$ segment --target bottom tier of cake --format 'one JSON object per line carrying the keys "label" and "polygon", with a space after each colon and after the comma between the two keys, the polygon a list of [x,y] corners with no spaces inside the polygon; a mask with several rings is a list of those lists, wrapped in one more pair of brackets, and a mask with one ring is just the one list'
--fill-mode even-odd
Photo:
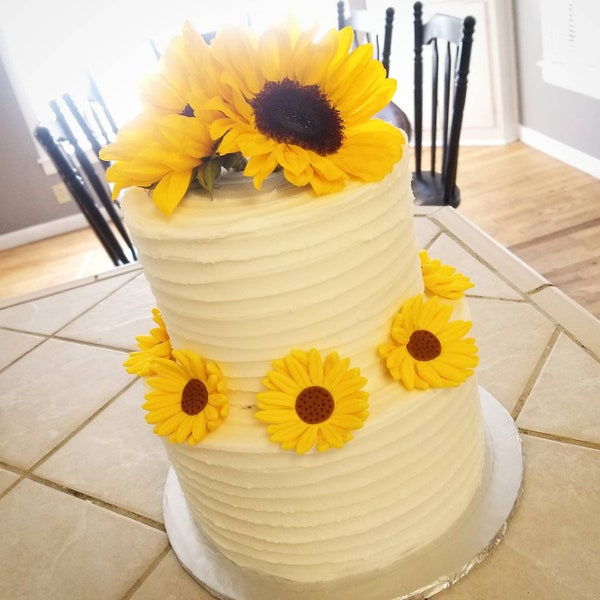
{"label": "bottom tier of cake", "polygon": [[300,457],[269,442],[261,425],[247,426],[249,419],[240,416],[240,428],[236,427],[236,413],[230,415],[229,431],[235,435],[220,435],[221,429],[199,447],[167,443],[168,454],[197,525],[212,544],[237,565],[296,581],[328,580],[369,571],[423,548],[447,530],[464,512],[480,487],[484,458],[484,435],[476,378],[472,378],[459,387],[414,392],[399,399],[396,382],[381,390],[376,399],[378,409],[369,416],[369,426],[355,433],[355,439],[342,450],[310,454]]}

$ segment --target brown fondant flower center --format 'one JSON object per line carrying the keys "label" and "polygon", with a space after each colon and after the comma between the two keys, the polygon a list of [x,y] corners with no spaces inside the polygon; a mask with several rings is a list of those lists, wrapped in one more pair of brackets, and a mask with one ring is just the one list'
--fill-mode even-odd
{"label": "brown fondant flower center", "polygon": [[295,409],[297,414],[301,420],[308,424],[318,424],[327,420],[333,413],[335,406],[334,400],[330,392],[325,388],[318,386],[312,386],[304,389],[298,394],[295,405]]}
{"label": "brown fondant flower center", "polygon": [[256,127],[262,134],[279,142],[299,146],[307,150],[311,150],[322,156],[335,152],[341,147],[344,136],[344,129],[340,112],[333,106],[317,85],[304,85],[286,78],[278,82],[269,81],[250,103],[255,113]]}
{"label": "brown fondant flower center", "polygon": [[435,359],[441,354],[442,348],[440,340],[432,333],[427,330],[416,330],[411,335],[407,346],[407,350],[415,360],[422,361],[429,361]]}
{"label": "brown fondant flower center", "polygon": [[204,383],[197,379],[190,379],[186,384],[181,395],[181,405],[182,411],[188,415],[193,416],[199,414],[206,406],[208,402],[208,391]]}

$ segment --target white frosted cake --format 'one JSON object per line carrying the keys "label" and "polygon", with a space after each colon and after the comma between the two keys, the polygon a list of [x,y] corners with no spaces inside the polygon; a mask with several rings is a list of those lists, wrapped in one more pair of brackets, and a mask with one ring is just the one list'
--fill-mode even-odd
{"label": "white frosted cake", "polygon": [[[393,134],[400,147],[390,166],[373,179],[346,172],[343,184],[323,191],[315,173],[323,173],[319,157],[311,158],[314,171],[309,185],[298,185],[292,158],[255,188],[243,174],[229,174],[209,183],[210,191],[191,188],[166,206],[151,199],[159,189],[120,171],[113,179],[123,189],[122,209],[158,307],[152,334],[138,338],[139,352],[132,353],[126,367],[147,380],[146,418],[165,439],[168,454],[197,525],[209,543],[237,565],[293,581],[316,583],[374,571],[432,545],[467,511],[481,483],[485,445],[477,382],[472,370],[477,363],[475,342],[466,336],[471,324],[463,292],[466,278],[420,252],[415,239],[411,182],[404,136]],[[130,167],[133,162],[122,147],[104,155]],[[350,118],[340,145],[353,136]],[[252,176],[258,171],[250,160],[245,173]],[[205,107],[214,111],[219,104],[212,100]]]}

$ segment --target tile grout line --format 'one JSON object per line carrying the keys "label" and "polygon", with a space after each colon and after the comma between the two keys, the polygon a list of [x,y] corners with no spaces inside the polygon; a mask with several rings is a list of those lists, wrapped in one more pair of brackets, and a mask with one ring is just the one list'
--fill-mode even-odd
{"label": "tile grout line", "polygon": [[120,600],[129,600],[141,587],[167,555],[171,549],[169,541],[166,546],[150,564],[147,568],[125,594]]}
{"label": "tile grout line", "polygon": [[[545,289],[552,288],[564,293],[560,288],[558,288],[552,284],[539,287],[527,292],[529,303],[533,305],[542,315],[561,329],[562,333],[570,339],[589,355],[591,357],[598,362],[600,362],[600,355],[590,348],[573,333],[566,328],[547,312],[547,310],[540,306],[530,294],[536,294]],[[596,317],[592,314],[588,313],[594,318]]]}
{"label": "tile grout line", "polygon": [[164,524],[149,517],[134,512],[91,495],[84,493],[42,477],[33,473],[28,473],[25,478],[65,494],[81,500],[87,501],[97,506],[152,528],[165,532],[165,528]]}
{"label": "tile grout line", "polygon": [[551,334],[542,352],[528,378],[522,390],[516,403],[510,412],[513,419],[516,422],[541,373],[551,353],[555,347],[558,339],[562,331],[560,327],[555,325],[554,329]]}
{"label": "tile grout line", "polygon": [[511,280],[471,248],[455,233],[442,223],[435,219],[430,219],[440,230],[438,237],[443,233],[456,243],[473,258],[483,266],[499,278],[519,295],[523,300],[531,302],[528,294],[517,287],[515,285]]}
{"label": "tile grout line", "polygon": [[[27,330],[14,328],[3,326],[0,329],[5,329],[10,331],[29,334],[46,336],[48,338],[53,337],[63,329],[87,313],[101,303],[105,301],[111,296],[135,280],[135,279],[141,275],[137,274],[107,293],[91,305],[87,307],[71,319],[64,323],[57,329],[49,333],[34,332]],[[72,291],[79,288],[93,285],[98,282],[106,280],[111,278],[99,279],[80,285],[75,285],[66,289],[38,296],[29,300],[27,299],[9,306],[0,309],[0,311],[15,306],[38,300],[42,300],[53,296]]]}
{"label": "tile grout line", "polygon": [[27,470],[27,474],[33,474],[33,471],[39,467],[69,442],[98,416],[102,413],[135,384],[138,378],[136,377],[117,392],[113,397],[108,400],[99,408],[95,411],[87,418],[72,430],[68,434],[40,459],[36,462]]}
{"label": "tile grout line", "polygon": [[[79,344],[122,352],[131,352],[130,348],[121,348],[65,337],[57,334],[72,323],[86,314],[95,307],[109,298],[115,293],[136,279],[140,275],[138,274],[132,277],[88,307],[54,331],[50,333],[46,333],[34,332],[20,328],[13,328],[5,326],[0,327],[0,330],[4,330],[17,333],[42,337],[43,339],[37,344],[0,369],[0,373],[31,353],[49,340],[56,340]],[[41,296],[12,305],[14,306],[45,298],[96,283],[99,279],[80,285],[75,285],[70,288],[52,293],[45,296]]]}
{"label": "tile grout line", "polygon": [[30,335],[37,336],[41,338],[39,342],[18,356],[7,364],[0,368],[0,373],[4,372],[7,369],[31,353],[42,345],[47,342],[50,337],[46,334],[33,334],[29,332],[25,332],[17,330],[13,330],[8,328],[2,328],[2,329],[16,333],[20,333]]}
{"label": "tile grout line", "polygon": [[[423,248],[429,252],[432,246],[444,235],[446,235],[461,246],[461,248],[477,259],[482,266],[489,270],[500,278],[506,283],[499,272],[489,264],[482,260],[476,255],[474,255],[470,249],[462,243],[462,241],[451,232],[439,223],[435,222],[435,226],[439,228],[438,232],[431,239]],[[532,303],[526,293],[519,291],[511,282],[511,288],[515,290],[520,296],[519,298],[504,298],[500,296],[489,296],[466,292],[464,297],[487,300],[491,299],[517,303]]]}
{"label": "tile grout line", "polygon": [[[62,325],[51,334],[51,338],[60,337],[56,335],[75,321],[79,319],[88,313],[100,304],[107,300],[116,293],[131,283],[141,275],[138,274],[124,282],[116,288],[108,292],[102,297],[94,303],[85,309],[76,316],[71,319]],[[91,285],[97,282],[93,282]]]}
{"label": "tile grout line", "polygon": [[444,232],[443,229],[439,229],[439,224],[435,223],[434,224],[438,229],[438,230],[429,242],[429,243],[425,245],[424,249],[428,251],[429,251],[435,242],[439,240]]}
{"label": "tile grout line", "polygon": [[22,481],[26,478],[27,472],[19,468],[4,462],[0,461],[0,467],[9,472],[11,472],[17,475],[17,479],[10,484],[4,490],[0,491],[0,500],[6,496],[11,491]]}
{"label": "tile grout line", "polygon": [[134,273],[138,270],[142,272],[141,265],[138,269],[133,269],[129,272],[117,273],[105,272],[92,275],[83,280],[75,280],[54,286],[48,289],[35,290],[20,296],[0,298],[0,311],[27,303],[32,302],[91,285],[118,277],[125,277],[125,275],[134,275],[127,281],[129,282],[139,275]]}
{"label": "tile grout line", "polygon": [[135,350],[131,348],[118,347],[105,344],[99,342],[95,342],[84,340],[53,334],[49,339],[63,342],[72,343],[99,349],[108,350],[125,353],[129,354]]}
{"label": "tile grout line", "polygon": [[[135,384],[138,378],[135,378],[127,384],[99,408],[90,416],[72,430],[43,456],[28,468],[25,469],[0,461],[0,467],[19,475],[19,478],[0,493],[0,500],[4,497],[22,481],[29,478],[38,483],[64,491],[71,489],[36,475],[34,471],[63,447],[96,418],[110,406],[130,388]],[[72,489],[73,495],[83,494]]]}
{"label": "tile grout line", "polygon": [[577,439],[538,431],[519,427],[519,431],[521,434],[546,440],[585,448],[595,450],[600,450],[600,443]]}

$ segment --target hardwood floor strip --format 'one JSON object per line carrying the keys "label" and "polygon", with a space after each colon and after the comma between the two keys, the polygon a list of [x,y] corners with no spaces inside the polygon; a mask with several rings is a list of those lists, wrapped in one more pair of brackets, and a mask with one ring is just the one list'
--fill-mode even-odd
{"label": "hardwood floor strip", "polygon": [[[511,252],[515,253],[546,242],[555,240],[557,236],[557,232],[552,232],[515,244],[509,246],[508,248]],[[581,222],[581,223],[560,229],[558,235],[563,236],[568,235],[600,226],[600,216],[590,221]]]}

